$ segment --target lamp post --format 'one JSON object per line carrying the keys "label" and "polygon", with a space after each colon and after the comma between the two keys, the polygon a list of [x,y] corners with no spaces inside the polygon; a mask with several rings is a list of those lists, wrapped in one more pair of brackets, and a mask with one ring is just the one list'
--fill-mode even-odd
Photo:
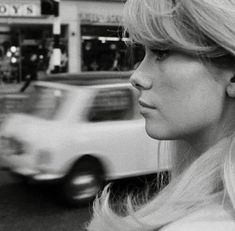
{"label": "lamp post", "polygon": [[60,9],[60,0],[41,0],[41,15],[52,16],[54,16],[53,21],[53,42],[52,61],[52,71],[50,72],[57,73],[60,71],[61,59],[60,40],[61,28]]}
{"label": "lamp post", "polygon": [[53,0],[54,2],[54,14],[53,31],[53,42],[54,40],[53,49],[53,64],[54,68],[52,72],[54,73],[58,73],[60,72],[61,58],[60,40],[61,28],[61,22],[59,8],[60,8],[59,6],[60,0]]}

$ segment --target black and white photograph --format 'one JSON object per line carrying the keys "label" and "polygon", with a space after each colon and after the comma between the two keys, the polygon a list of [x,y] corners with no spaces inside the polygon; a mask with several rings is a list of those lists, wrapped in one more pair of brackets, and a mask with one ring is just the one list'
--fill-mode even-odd
{"label": "black and white photograph", "polygon": [[235,231],[235,0],[0,0],[0,231]]}

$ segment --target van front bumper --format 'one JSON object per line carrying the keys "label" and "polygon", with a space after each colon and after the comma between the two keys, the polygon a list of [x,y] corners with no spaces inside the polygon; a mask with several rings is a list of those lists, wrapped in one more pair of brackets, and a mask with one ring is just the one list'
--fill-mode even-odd
{"label": "van front bumper", "polygon": [[4,170],[6,170],[10,172],[14,175],[27,179],[30,181],[35,182],[41,182],[58,181],[62,180],[64,176],[65,175],[57,172],[54,172],[49,169],[45,167],[37,167],[37,168],[26,158],[21,157],[23,156],[11,156],[3,155],[1,156],[0,157],[0,167]]}
{"label": "van front bumper", "polygon": [[18,168],[10,169],[11,173],[12,173],[15,175],[17,175],[26,178],[31,182],[35,182],[33,183],[40,182],[49,182],[60,181],[63,179],[64,175],[62,174],[46,172],[38,170],[35,170],[27,168],[19,167],[21,168]]}

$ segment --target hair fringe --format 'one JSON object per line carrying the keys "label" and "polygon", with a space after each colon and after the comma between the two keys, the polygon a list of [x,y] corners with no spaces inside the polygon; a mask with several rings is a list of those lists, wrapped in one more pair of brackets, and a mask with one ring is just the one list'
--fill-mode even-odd
{"label": "hair fringe", "polygon": [[233,42],[235,32],[234,23],[235,19],[234,6],[234,2],[227,0],[222,1],[214,0],[209,2],[204,0],[195,0],[191,1],[183,0],[176,0],[174,4],[172,0],[150,0],[146,1],[140,0],[128,0],[123,12],[124,17],[125,33],[129,33],[130,37],[132,43],[138,43],[143,44],[148,47],[153,47],[161,49],[169,48],[182,51],[191,55],[199,55],[209,57],[218,57],[229,53],[235,55],[235,46]]}

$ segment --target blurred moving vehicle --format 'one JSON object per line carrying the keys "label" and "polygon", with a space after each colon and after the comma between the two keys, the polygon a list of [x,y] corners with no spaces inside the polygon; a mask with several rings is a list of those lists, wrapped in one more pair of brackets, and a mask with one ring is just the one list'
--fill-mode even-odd
{"label": "blurred moving vehicle", "polygon": [[159,153],[159,142],[147,136],[143,119],[139,114],[136,102],[136,92],[128,81],[130,73],[124,73],[126,77],[117,79],[100,77],[100,80],[88,78],[84,81],[71,79],[66,81],[60,78],[55,81],[49,78],[47,80],[34,82],[23,112],[11,114],[2,124],[0,136],[1,151],[0,160],[1,165],[29,182],[59,182],[61,194],[67,202],[77,205],[91,201],[107,181],[134,176],[156,173],[169,168],[168,156],[165,152],[162,158]]}
{"label": "blurred moving vehicle", "polygon": [[0,124],[2,123],[7,116],[11,113],[16,113],[21,111],[22,109],[22,104],[26,101],[28,97],[27,94],[20,93],[16,92],[11,92],[13,93],[0,93]]}

